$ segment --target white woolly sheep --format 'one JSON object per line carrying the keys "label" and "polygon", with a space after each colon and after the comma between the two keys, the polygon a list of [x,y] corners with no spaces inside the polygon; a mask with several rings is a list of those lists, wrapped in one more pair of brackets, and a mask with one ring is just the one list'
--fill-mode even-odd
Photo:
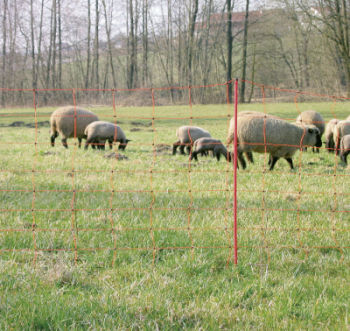
{"label": "white woolly sheep", "polygon": [[174,143],[173,146],[173,156],[174,154],[175,156],[177,147],[180,146],[180,152],[181,154],[185,154],[184,150],[185,146],[187,146],[187,150],[190,155],[190,153],[193,145],[196,140],[203,137],[211,137],[210,133],[207,131],[199,127],[191,126],[180,126],[176,131],[176,136],[177,136],[179,140]]}
{"label": "white woolly sheep", "polygon": [[333,139],[334,137],[336,155],[338,155],[339,151],[340,142],[343,136],[350,134],[350,121],[346,120],[342,120],[344,121],[339,121],[335,127],[334,126],[333,135]]}
{"label": "white woolly sheep", "polygon": [[[320,133],[321,138],[325,130],[325,123],[323,118],[320,113],[317,112],[313,110],[308,110],[303,112],[297,117],[296,122],[297,123],[299,124],[314,125],[319,129]],[[312,151],[315,151],[314,147]],[[317,149],[317,152],[319,152],[319,149]]]}
{"label": "white woolly sheep", "polygon": [[334,127],[338,124],[339,120],[337,119],[331,119],[327,124],[325,130],[325,146],[329,153],[335,152],[334,151],[335,144],[333,135]]}
{"label": "white woolly sheep", "polygon": [[246,167],[246,163],[243,157],[243,152],[253,152],[264,153],[265,151],[270,154],[270,169],[272,171],[278,159],[282,157],[286,159],[292,169],[294,168],[292,158],[295,152],[302,147],[307,146],[313,146],[320,147],[322,144],[318,128],[306,127],[301,127],[283,120],[271,118],[245,116],[238,118],[238,130],[237,134],[238,140],[238,158],[244,170]]}
{"label": "white woolly sheep", "polygon": [[93,112],[83,109],[79,107],[69,106],[61,107],[57,109],[51,114],[50,121],[50,125],[51,145],[54,146],[56,137],[61,133],[62,139],[62,143],[65,148],[68,148],[67,141],[68,138],[78,138],[79,148],[81,147],[82,138],[86,138],[84,131],[86,127],[92,122],[99,120],[97,116]]}
{"label": "white woolly sheep", "polygon": [[89,144],[92,144],[92,147],[97,144],[99,149],[105,149],[105,143],[107,139],[109,143],[110,149],[112,149],[113,142],[120,142],[118,149],[125,150],[127,144],[130,140],[126,138],[126,136],[121,127],[113,123],[104,121],[97,121],[88,125],[85,130],[85,134],[87,138],[85,146],[85,149],[88,149]]}
{"label": "white woolly sheep", "polygon": [[220,161],[221,153],[225,158],[226,160],[231,161],[231,155],[227,150],[220,140],[215,139],[211,138],[204,137],[198,139],[194,142],[192,154],[191,153],[190,160],[194,159],[193,158],[197,161],[198,160],[197,156],[199,153],[203,154],[206,152],[212,151],[213,152],[213,156],[217,158],[218,161]]}
{"label": "white woolly sheep", "polygon": [[347,164],[347,157],[350,152],[350,135],[346,135],[342,137],[340,144],[340,157],[342,161],[346,164]]}

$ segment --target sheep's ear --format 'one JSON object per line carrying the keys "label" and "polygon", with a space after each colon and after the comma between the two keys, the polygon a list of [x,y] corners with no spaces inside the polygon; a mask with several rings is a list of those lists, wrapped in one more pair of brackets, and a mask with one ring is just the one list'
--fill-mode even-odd
{"label": "sheep's ear", "polygon": [[126,141],[127,143],[133,140],[126,139]]}
{"label": "sheep's ear", "polygon": [[311,128],[308,128],[308,131],[310,134],[314,132],[315,131]]}

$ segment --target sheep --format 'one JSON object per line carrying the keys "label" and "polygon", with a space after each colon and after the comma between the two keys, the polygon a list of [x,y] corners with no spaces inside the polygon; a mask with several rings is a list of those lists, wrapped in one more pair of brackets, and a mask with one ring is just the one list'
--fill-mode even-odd
{"label": "sheep", "polygon": [[243,157],[243,152],[253,152],[264,153],[265,151],[270,154],[270,170],[272,170],[280,157],[285,158],[289,164],[291,169],[294,169],[292,157],[299,148],[305,146],[313,146],[320,147],[322,144],[318,128],[314,127],[301,127],[290,123],[280,119],[249,116],[238,117],[237,134],[238,141],[237,156],[244,170],[246,167],[246,163]]}
{"label": "sheep", "polygon": [[340,142],[343,136],[350,134],[350,121],[348,120],[342,120],[344,121],[339,121],[333,130],[333,137],[335,144],[335,150],[337,156],[339,152],[339,150]]}
{"label": "sheep", "polygon": [[180,146],[180,152],[183,156],[185,154],[184,150],[186,145],[187,146],[187,150],[190,155],[191,151],[194,142],[198,139],[203,137],[207,137],[210,138],[211,136],[209,132],[199,127],[191,126],[180,126],[176,131],[176,136],[177,136],[179,140],[174,143],[173,146],[173,153],[171,154],[175,155],[176,153],[177,147]]}
{"label": "sheep", "polygon": [[[247,110],[249,111],[242,111],[237,114],[237,118],[245,116],[258,117],[269,118],[273,118],[280,119],[277,116],[263,113],[261,112]],[[227,145],[231,144],[234,140],[234,133],[235,121],[234,116],[232,119],[231,117],[228,135],[226,141]],[[250,163],[254,163],[253,156],[252,152],[245,152],[245,154],[247,158]]]}
{"label": "sheep", "polygon": [[190,160],[194,159],[193,158],[197,161],[198,160],[197,155],[200,153],[211,151],[213,152],[213,156],[217,158],[218,161],[220,161],[221,153],[230,163],[231,159],[231,155],[227,150],[220,140],[215,139],[211,138],[203,137],[198,139],[194,142],[192,154],[191,153]]}
{"label": "sheep", "polygon": [[[321,138],[325,130],[325,123],[323,118],[320,113],[317,112],[313,110],[308,110],[303,112],[297,117],[296,122],[297,124],[301,123],[309,125],[312,124],[314,125],[318,128],[320,132],[320,134]],[[319,149],[317,149],[318,154],[319,153]],[[313,146],[312,150],[315,151]]]}
{"label": "sheep", "polygon": [[329,153],[335,152],[334,151],[335,143],[333,137],[333,133],[334,127],[338,124],[339,120],[337,119],[331,119],[327,124],[325,130],[325,146]]}
{"label": "sheep", "polygon": [[85,130],[85,134],[87,138],[85,146],[85,149],[88,149],[89,144],[98,144],[98,148],[104,150],[105,148],[105,143],[107,139],[111,150],[112,148],[113,142],[120,142],[118,149],[125,150],[127,145],[130,140],[126,138],[126,136],[121,127],[113,123],[108,122],[104,121],[95,121],[87,126]]}
{"label": "sheep", "polygon": [[340,158],[346,165],[347,163],[347,157],[350,152],[350,134],[343,136],[340,143]]}
{"label": "sheep", "polygon": [[51,146],[55,146],[55,139],[60,133],[62,137],[62,143],[65,148],[68,148],[67,139],[75,137],[78,138],[79,148],[81,147],[82,138],[86,138],[84,131],[88,124],[95,121],[99,120],[98,116],[92,112],[79,107],[71,106],[67,106],[65,107],[61,107],[57,109],[51,114],[50,121],[50,132]]}

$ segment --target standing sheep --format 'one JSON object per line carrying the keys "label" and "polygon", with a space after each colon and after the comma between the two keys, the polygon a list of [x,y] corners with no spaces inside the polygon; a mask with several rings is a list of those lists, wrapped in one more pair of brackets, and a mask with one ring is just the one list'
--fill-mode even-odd
{"label": "standing sheep", "polygon": [[88,149],[89,144],[98,144],[98,148],[104,150],[105,148],[105,143],[107,139],[111,150],[112,148],[113,142],[120,142],[118,149],[125,150],[127,145],[130,140],[126,138],[126,136],[121,127],[113,123],[108,122],[104,121],[97,121],[88,125],[85,130],[85,134],[87,138],[85,146],[85,149]]}
{"label": "standing sheep", "polygon": [[347,164],[347,157],[350,152],[350,135],[346,135],[342,137],[340,144],[340,157],[342,161],[346,164]]}
{"label": "standing sheep", "polygon": [[176,141],[173,145],[173,156],[174,154],[175,156],[177,147],[180,146],[180,152],[183,156],[185,154],[184,150],[185,146],[187,146],[187,150],[190,155],[190,153],[193,145],[196,140],[203,137],[208,137],[210,138],[211,136],[209,132],[199,127],[191,126],[180,126],[176,131],[176,136],[178,137],[178,141]]}
{"label": "standing sheep", "polygon": [[[321,138],[325,130],[325,123],[323,118],[320,113],[317,112],[313,110],[308,110],[303,112],[297,117],[296,122],[298,124],[314,125],[318,128],[320,132],[320,133]],[[319,153],[319,149],[317,149],[318,154]],[[314,149],[313,147],[313,151],[315,151]]]}
{"label": "standing sheep", "polygon": [[340,142],[343,136],[350,134],[350,121],[346,120],[342,120],[344,121],[339,121],[335,127],[334,126],[333,135],[333,139],[334,137],[336,155],[338,155],[339,151]]}
{"label": "standing sheep", "polygon": [[331,119],[327,124],[325,130],[325,146],[329,153],[335,152],[334,151],[335,144],[333,135],[334,127],[338,124],[339,120],[337,119]]}
{"label": "standing sheep", "polygon": [[[255,111],[251,111],[247,110],[249,111],[242,111],[237,114],[237,118],[246,116],[255,117],[269,118],[273,118],[280,119],[277,116],[263,113],[261,112]],[[227,145],[233,143],[234,139],[234,133],[235,121],[234,117],[230,119],[230,124],[228,134],[226,141]],[[254,163],[253,156],[252,152],[245,152],[245,154],[247,158],[250,163]]]}
{"label": "standing sheep", "polygon": [[306,127],[301,127],[279,119],[258,117],[245,116],[238,118],[238,130],[237,134],[238,140],[238,158],[244,170],[246,167],[246,163],[243,157],[243,152],[253,152],[264,153],[265,151],[270,154],[270,169],[272,171],[278,159],[282,157],[286,159],[292,169],[294,168],[293,164],[292,157],[297,150],[304,146],[313,146],[320,147],[322,144],[318,128]]}
{"label": "standing sheep", "polygon": [[203,154],[206,152],[211,151],[213,152],[213,156],[217,158],[218,161],[220,161],[221,153],[225,158],[226,160],[231,161],[231,155],[227,150],[220,140],[215,139],[211,138],[203,137],[204,138],[200,138],[195,141],[193,147],[193,151],[190,157],[190,160],[194,159],[193,158],[197,161],[198,160],[197,156],[199,153]]}
{"label": "standing sheep", "polygon": [[50,120],[50,124],[51,146],[55,146],[55,139],[60,133],[62,137],[62,143],[65,148],[68,148],[67,141],[68,138],[78,138],[79,148],[81,147],[82,138],[86,138],[84,132],[86,127],[92,122],[99,120],[97,116],[93,112],[83,109],[79,107],[69,106],[61,107],[55,110],[51,115]]}

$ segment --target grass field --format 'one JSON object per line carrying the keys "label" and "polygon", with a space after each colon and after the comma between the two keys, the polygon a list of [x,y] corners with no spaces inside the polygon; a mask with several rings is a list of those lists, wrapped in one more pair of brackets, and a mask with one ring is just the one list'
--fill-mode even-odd
{"label": "grass field", "polygon": [[[68,140],[69,150],[63,148],[58,137],[55,148],[49,147],[49,129],[46,122],[54,108],[38,108],[35,116],[32,108],[0,109],[0,329],[240,329],[294,329],[349,330],[350,274],[350,170],[342,165],[336,157],[322,149],[319,153],[297,152],[294,158],[295,170],[291,171],[285,160],[279,160],[273,172],[263,171],[267,166],[267,156],[255,154],[255,165],[249,164],[247,171],[238,170],[238,266],[233,266],[233,167],[223,160],[201,157],[189,166],[188,157],[171,155],[170,145],[176,140],[175,130],[179,125],[191,123],[208,129],[214,137],[225,141],[231,108],[224,105],[193,106],[191,111],[188,106],[127,108],[117,108],[118,122],[131,140],[124,154],[128,160],[104,157],[112,152],[78,149],[76,140]],[[298,110],[317,109],[327,121],[335,115],[342,120],[350,114],[349,103],[325,103],[299,103]],[[252,109],[263,111],[290,119],[296,118],[298,113],[294,104],[240,105],[240,110]],[[113,109],[105,107],[89,107],[103,119],[113,121]]]}

